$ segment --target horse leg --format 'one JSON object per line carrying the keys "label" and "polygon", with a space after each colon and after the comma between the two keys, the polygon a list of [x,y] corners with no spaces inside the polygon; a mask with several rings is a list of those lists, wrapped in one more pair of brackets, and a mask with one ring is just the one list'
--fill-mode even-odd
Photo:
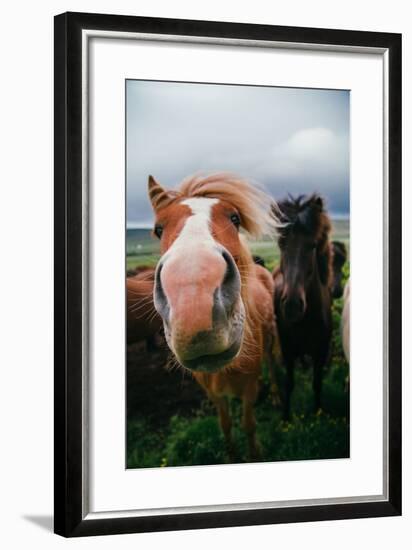
{"label": "horse leg", "polygon": [[261,455],[258,443],[256,437],[256,421],[254,411],[254,405],[258,391],[257,381],[255,381],[249,385],[245,394],[242,399],[243,414],[242,415],[242,427],[247,437],[249,455],[252,460],[258,459]]}
{"label": "horse leg", "polygon": [[225,439],[226,449],[230,462],[234,462],[234,447],[231,430],[232,430],[232,420],[230,414],[228,401],[226,397],[220,397],[208,395],[215,405],[218,413],[220,425]]}
{"label": "horse leg", "polygon": [[314,361],[313,380],[314,402],[314,412],[317,413],[321,408],[321,396],[323,376],[323,361]]}
{"label": "horse leg", "polygon": [[321,346],[317,353],[312,357],[313,363],[313,381],[314,403],[314,412],[317,413],[322,407],[322,391],[323,379],[326,366],[330,360],[331,349],[329,342],[324,342]]}
{"label": "horse leg", "polygon": [[280,353],[276,348],[277,343],[276,338],[276,328],[273,322],[272,332],[267,335],[265,343],[265,350],[269,372],[271,384],[271,388],[272,402],[275,407],[279,407],[281,404],[281,400],[279,392],[279,388],[277,372],[277,364],[280,357]]}
{"label": "horse leg", "polygon": [[291,396],[294,386],[294,359],[286,359],[286,377],[285,392],[284,415],[284,420],[289,422],[290,416],[290,410]]}

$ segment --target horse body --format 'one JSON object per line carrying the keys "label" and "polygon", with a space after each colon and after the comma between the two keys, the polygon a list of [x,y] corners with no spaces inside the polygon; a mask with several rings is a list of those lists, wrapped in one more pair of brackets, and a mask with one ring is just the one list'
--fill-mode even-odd
{"label": "horse body", "polygon": [[350,280],[348,280],[345,286],[343,296],[344,300],[344,304],[342,314],[341,325],[342,345],[345,357],[349,364],[350,361]]}
{"label": "horse body", "polygon": [[241,397],[243,404],[243,425],[248,437],[250,456],[257,457],[258,451],[255,433],[256,425],[253,409],[258,390],[258,380],[261,370],[261,363],[269,341],[274,342],[273,283],[264,268],[255,264],[245,241],[239,234],[240,227],[254,236],[270,231],[275,226],[275,218],[267,211],[268,197],[246,182],[224,173],[204,178],[190,178],[184,181],[176,191],[165,191],[153,178],[149,178],[149,195],[156,215],[155,232],[161,240],[162,256],[156,269],[154,293],[154,305],[162,318],[167,342],[180,365],[190,371],[216,406],[230,455],[232,455],[231,424],[227,396]]}
{"label": "horse body", "polygon": [[[283,353],[290,357],[301,358],[307,355],[313,358],[325,354],[324,349],[327,349],[331,334],[331,322],[330,295],[329,291],[314,282],[306,290],[306,306],[305,313],[301,319],[289,325],[282,313],[278,313],[279,322],[278,323],[278,328],[281,340]],[[284,286],[284,280],[282,275],[279,273],[275,280],[275,310],[279,312],[281,309],[281,297]]]}
{"label": "horse body", "polygon": [[285,419],[289,419],[291,394],[294,386],[294,371],[296,360],[310,356],[313,366],[313,382],[315,411],[321,407],[321,393],[323,369],[329,357],[332,328],[331,301],[331,248],[329,240],[330,221],[324,209],[322,198],[313,196],[308,199],[301,197],[284,201],[279,206],[284,224],[279,231],[279,244],[281,251],[281,265],[273,273],[275,285],[275,310],[282,354],[286,369],[286,386],[284,408]]}
{"label": "horse body", "polygon": [[339,241],[332,241],[331,245],[332,247],[332,259],[333,275],[331,285],[331,290],[333,299],[341,298],[343,294],[342,278],[343,280],[343,267],[347,259],[347,250],[345,244]]}
{"label": "horse body", "polygon": [[127,277],[126,281],[127,301],[127,344],[131,344],[146,340],[148,347],[152,345],[156,335],[162,329],[162,320],[154,308],[153,299],[154,275],[154,268],[148,268],[132,277]]}

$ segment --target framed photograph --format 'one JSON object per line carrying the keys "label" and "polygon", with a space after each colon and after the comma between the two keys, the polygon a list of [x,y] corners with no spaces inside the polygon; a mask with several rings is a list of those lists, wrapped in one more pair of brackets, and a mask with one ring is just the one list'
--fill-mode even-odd
{"label": "framed photograph", "polygon": [[75,13],[55,17],[55,532],[63,537],[401,515],[401,36],[397,34]]}

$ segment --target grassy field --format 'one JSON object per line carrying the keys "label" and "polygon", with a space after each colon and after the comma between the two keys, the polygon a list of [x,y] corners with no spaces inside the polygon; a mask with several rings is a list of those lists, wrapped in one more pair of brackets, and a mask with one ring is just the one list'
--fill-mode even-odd
{"label": "grassy field", "polygon": [[[127,263],[127,269],[132,269],[139,266],[155,266],[160,256],[159,240],[153,236],[150,229],[127,229],[126,249]],[[268,269],[272,269],[279,262],[279,251],[276,245],[271,239],[256,241],[251,241],[250,246],[253,254],[261,256],[265,261]],[[346,219],[333,220],[333,228],[332,239],[342,241],[349,247],[349,221]]]}
{"label": "grassy field", "polygon": [[[214,409],[195,382],[180,371],[169,371],[164,368],[168,357],[163,350],[150,354],[145,351],[128,349],[127,468],[219,464],[227,461],[223,440]],[[292,417],[290,422],[283,422],[281,411],[273,406],[270,394],[270,384],[266,366],[264,364],[260,392],[256,405],[257,431],[263,461],[340,458],[349,456],[349,396],[347,380],[349,369],[342,352],[339,327],[342,308],[342,299],[334,301],[333,312],[334,327],[332,357],[324,378],[323,399],[323,410],[315,416],[312,412],[313,400],[311,369],[300,367],[296,368],[296,381],[292,404]],[[149,230],[129,230],[127,236],[127,265],[129,269],[142,265],[155,265],[159,256],[158,242],[151,237]],[[234,438],[236,445],[236,462],[248,461],[245,437],[240,427],[241,406],[239,400],[233,399],[230,404],[234,423]],[[279,260],[279,253],[273,242],[265,240],[251,243],[252,252],[264,258],[268,268],[272,270]],[[349,246],[349,225],[347,220],[335,220],[332,239],[343,241]],[[346,279],[350,273],[348,263],[344,269]],[[280,383],[284,373],[280,367]]]}

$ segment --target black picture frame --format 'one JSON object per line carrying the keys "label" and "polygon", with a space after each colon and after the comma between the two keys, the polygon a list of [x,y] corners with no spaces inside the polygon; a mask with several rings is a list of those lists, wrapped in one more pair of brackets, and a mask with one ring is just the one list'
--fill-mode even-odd
{"label": "black picture frame", "polygon": [[[54,114],[55,244],[55,367],[54,376],[55,408],[54,427],[55,449],[54,531],[66,537],[107,534],[268,524],[401,515],[401,38],[400,34],[199,21],[82,13],[65,13],[55,17],[54,28]],[[304,506],[137,517],[120,517],[109,519],[86,519],[82,512],[83,478],[82,443],[83,438],[82,405],[82,294],[83,290],[82,247],[83,234],[82,211],[82,33],[84,29],[141,33],[156,33],[179,36],[230,38],[334,46],[349,46],[386,49],[388,56],[389,69],[388,86],[388,123],[389,149],[387,170],[389,186],[388,209],[389,274],[388,341],[389,372],[388,379],[388,497],[387,501]]]}

